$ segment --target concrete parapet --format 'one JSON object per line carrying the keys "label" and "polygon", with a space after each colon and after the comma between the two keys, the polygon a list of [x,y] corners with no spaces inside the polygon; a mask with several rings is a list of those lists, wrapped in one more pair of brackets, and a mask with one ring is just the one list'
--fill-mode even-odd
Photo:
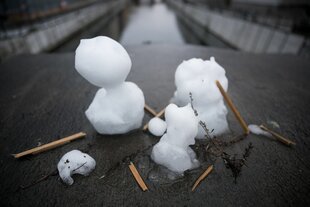
{"label": "concrete parapet", "polygon": [[257,53],[261,53],[265,52],[269,44],[273,34],[274,30],[264,26],[261,26],[260,31],[260,35],[258,37],[256,45],[253,49],[253,51]]}
{"label": "concrete parapet", "polygon": [[[166,1],[173,9],[178,10],[177,15],[190,26],[193,31],[197,28],[197,24],[205,29],[198,29],[201,30],[208,31],[217,37],[218,41],[222,41],[223,43],[235,48],[245,51],[259,53],[287,53],[298,54],[301,50],[306,40],[304,37],[286,32],[276,28],[269,27],[248,21],[237,18],[226,13],[222,13],[211,10],[206,7],[197,7],[197,5],[190,4],[175,0],[168,0]],[[201,37],[201,39],[209,39]],[[208,44],[210,43],[206,42],[204,43]]]}
{"label": "concrete parapet", "polygon": [[277,31],[275,30],[273,34],[272,38],[266,50],[267,53],[280,53],[284,45],[287,38],[287,34],[283,33],[285,32]]}
{"label": "concrete parapet", "polygon": [[260,34],[260,31],[261,27],[259,25],[255,24],[251,24],[250,28],[248,28],[249,30],[249,32],[246,43],[245,42],[244,49],[246,51],[254,51],[255,48],[257,43],[257,40]]}
{"label": "concrete parapet", "polygon": [[301,36],[293,34],[289,34],[286,41],[284,46],[283,47],[281,52],[284,53],[290,53],[295,54],[299,53],[300,49],[300,47],[301,49],[305,40],[305,38]]}
{"label": "concrete parapet", "polygon": [[109,18],[111,15],[115,15],[123,9],[127,3],[128,0],[117,0],[93,5],[74,12],[69,13],[58,18],[53,20],[54,22],[50,20],[44,24],[41,28],[24,36],[6,40],[0,41],[0,61],[8,57],[16,54],[25,53],[30,53],[35,54],[43,51],[47,51],[55,47],[60,44],[68,38],[73,35],[84,27],[93,22],[99,18],[105,17]]}

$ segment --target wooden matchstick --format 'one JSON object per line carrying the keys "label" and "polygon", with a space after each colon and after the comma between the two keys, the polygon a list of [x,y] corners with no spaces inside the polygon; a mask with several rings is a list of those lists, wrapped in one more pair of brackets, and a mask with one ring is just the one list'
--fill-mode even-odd
{"label": "wooden matchstick", "polygon": [[131,161],[129,167],[129,168],[135,179],[143,191],[149,190],[148,189],[145,183],[137,170],[135,166]]}
{"label": "wooden matchstick", "polygon": [[265,131],[269,132],[272,136],[282,143],[288,146],[296,145],[296,143],[288,139],[273,131],[269,129],[263,125],[260,125],[260,128]]}
{"label": "wooden matchstick", "polygon": [[[165,108],[163,109],[158,113],[154,116],[160,118],[164,113],[165,112]],[[146,131],[148,128],[148,123],[144,125],[143,130],[144,131]]]}
{"label": "wooden matchstick", "polygon": [[157,112],[156,114],[156,111],[146,104],[145,103],[144,109],[145,107],[145,110],[151,114],[151,115],[156,116]]}
{"label": "wooden matchstick", "polygon": [[222,86],[218,80],[216,80],[216,84],[225,100],[228,105],[233,112],[235,116],[241,125],[243,129],[245,134],[248,135],[250,131],[249,130],[247,125],[237,109],[228,95],[225,91]]}
{"label": "wooden matchstick", "polygon": [[47,144],[45,144],[41,146],[33,148],[17,154],[12,154],[15,158],[19,158],[30,154],[36,154],[52,149],[65,144],[72,141],[76,139],[83,138],[86,136],[86,133],[82,132],[79,132],[79,133],[60,139],[56,141],[51,142]]}
{"label": "wooden matchstick", "polygon": [[213,165],[210,166],[206,169],[208,170],[205,170],[203,174],[201,174],[194,184],[192,188],[192,191],[194,191],[198,185],[199,185],[201,181],[209,175],[213,169]]}

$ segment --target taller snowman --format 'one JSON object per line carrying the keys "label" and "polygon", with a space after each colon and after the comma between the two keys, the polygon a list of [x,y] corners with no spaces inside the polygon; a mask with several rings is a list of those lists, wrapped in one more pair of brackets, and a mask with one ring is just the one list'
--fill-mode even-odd
{"label": "taller snowman", "polygon": [[76,50],[75,57],[75,67],[79,74],[94,85],[100,87],[96,94],[94,99],[85,113],[87,117],[98,133],[103,134],[120,134],[128,132],[141,126],[144,113],[144,106],[145,102],[142,90],[134,83],[125,81],[131,69],[132,63],[128,54],[124,48],[117,41],[105,36],[99,36],[91,39],[83,39]]}

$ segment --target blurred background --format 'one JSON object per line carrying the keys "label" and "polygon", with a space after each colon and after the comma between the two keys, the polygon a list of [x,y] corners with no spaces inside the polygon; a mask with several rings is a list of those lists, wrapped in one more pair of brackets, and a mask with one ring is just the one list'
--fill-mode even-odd
{"label": "blurred background", "polygon": [[79,43],[79,39],[88,38],[100,35],[105,35],[113,38],[125,45],[162,44],[192,44],[258,53],[289,53],[309,58],[310,54],[310,0],[305,0],[0,0],[0,61],[17,54],[26,53],[51,53],[74,52]]}

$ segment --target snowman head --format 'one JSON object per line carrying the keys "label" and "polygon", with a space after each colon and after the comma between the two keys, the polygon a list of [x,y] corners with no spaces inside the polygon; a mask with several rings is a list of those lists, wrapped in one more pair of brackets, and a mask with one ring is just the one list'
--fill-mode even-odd
{"label": "snowman head", "polygon": [[104,36],[99,36],[94,38],[81,40],[80,44],[76,50],[75,57],[75,67],[78,72],[86,79],[91,83],[97,86],[102,87],[113,87],[118,85],[125,81],[127,76],[130,71],[132,63],[130,58],[128,54],[124,48],[120,44],[114,40],[108,37]]}
{"label": "snowman head", "polygon": [[228,81],[225,75],[225,70],[215,61],[214,57],[211,57],[210,60],[205,60],[194,58],[188,60],[179,65],[176,71],[175,76],[175,83],[177,87],[177,93],[181,100],[181,105],[184,105],[189,102],[189,93],[192,93],[193,98],[195,107],[204,107],[208,104],[220,101],[223,98],[215,83],[216,80],[220,81],[226,92],[228,87]]}
{"label": "snowman head", "polygon": [[169,104],[165,110],[165,117],[167,124],[167,131],[166,133],[169,138],[168,142],[171,144],[184,148],[195,143],[195,138],[198,132],[198,120],[194,113],[193,109],[191,108],[190,104],[187,105],[183,107],[179,107],[174,104]]}

